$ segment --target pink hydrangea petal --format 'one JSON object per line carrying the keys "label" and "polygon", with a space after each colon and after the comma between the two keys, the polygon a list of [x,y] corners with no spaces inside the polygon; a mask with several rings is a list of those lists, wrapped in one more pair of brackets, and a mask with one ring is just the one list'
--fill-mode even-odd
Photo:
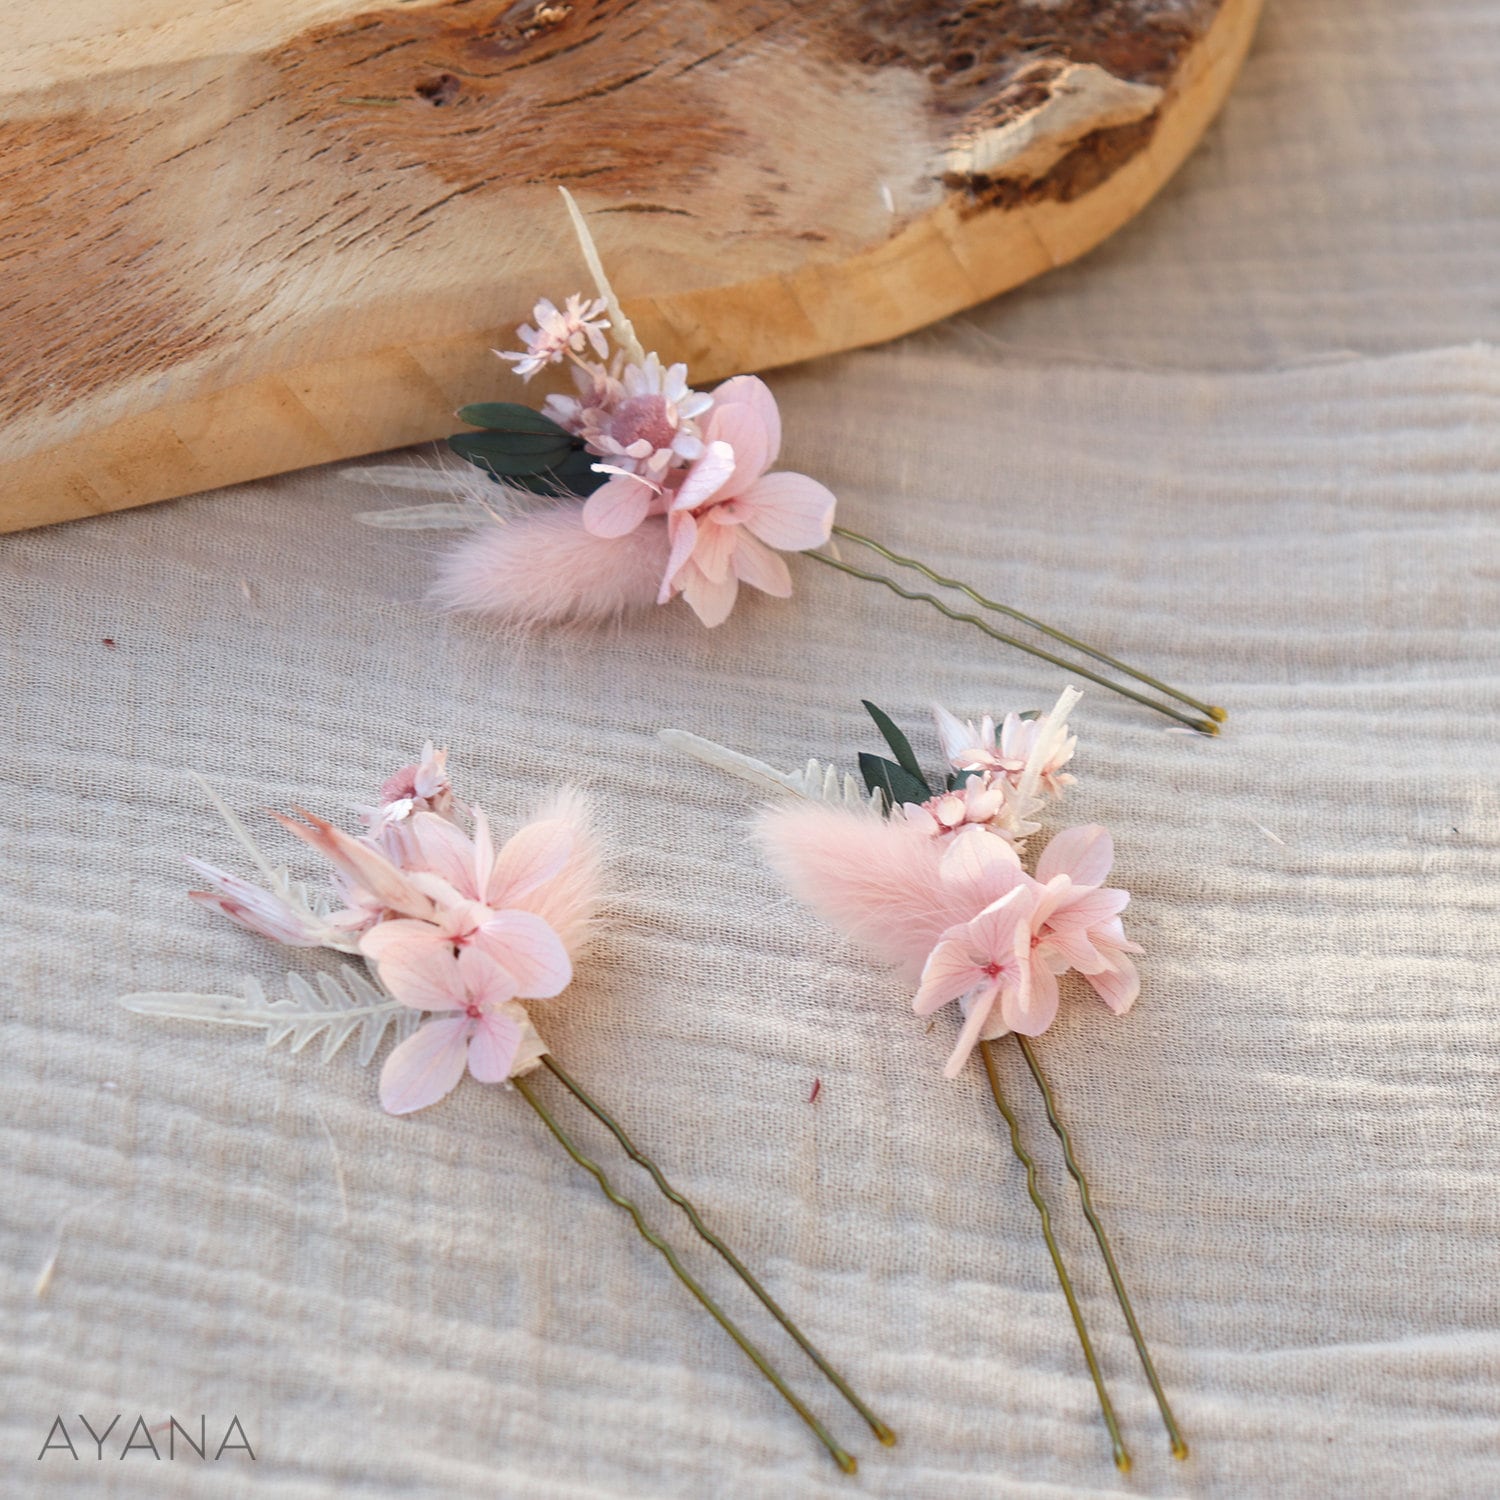
{"label": "pink hydrangea petal", "polygon": [[709,581],[716,584],[721,583],[729,576],[738,541],[735,529],[718,523],[714,518],[714,511],[699,518],[696,544],[691,558]]}
{"label": "pink hydrangea petal", "polygon": [[379,1090],[382,1107],[389,1113],[399,1115],[414,1112],[439,1101],[452,1091],[463,1075],[466,1059],[468,1034],[472,1024],[466,1016],[427,1022],[393,1050],[382,1069]]}
{"label": "pink hydrangea petal", "polygon": [[544,999],[558,995],[572,980],[572,964],[557,933],[541,918],[526,911],[508,910],[497,913],[482,924],[474,938],[474,946],[501,966],[515,980],[515,993],[523,999]]}
{"label": "pink hydrangea petal", "polygon": [[[984,955],[988,961],[1004,965],[1016,951],[1019,937],[1025,936],[1027,953],[1030,947],[1028,922],[1034,903],[1034,897],[1025,887],[1017,886],[989,905],[968,924],[967,939],[973,952]],[[1001,842],[992,835],[984,835],[996,843]]]}
{"label": "pink hydrangea petal", "polygon": [[1107,1006],[1117,1015],[1125,1014],[1132,1006],[1139,995],[1140,987],[1139,975],[1132,961],[1122,953],[1114,952],[1108,955],[1113,966],[1110,970],[1084,976]]}
{"label": "pink hydrangea petal", "polygon": [[1019,858],[1011,844],[982,828],[971,826],[956,834],[943,854],[940,869],[944,885],[952,890],[955,900],[971,903],[970,910],[976,913],[1026,881]]}
{"label": "pink hydrangea petal", "polygon": [[617,473],[592,493],[583,507],[582,519],[584,528],[592,535],[606,539],[615,539],[632,533],[647,517],[654,495],[650,486],[630,475]]}
{"label": "pink hydrangea petal", "polygon": [[723,580],[716,583],[709,579],[695,566],[690,566],[683,576],[681,590],[684,598],[705,626],[712,627],[718,626],[729,616],[737,599],[738,579],[731,573]]}
{"label": "pink hydrangea petal", "polygon": [[995,1001],[997,989],[992,983],[976,994],[972,1000],[956,1044],[943,1069],[944,1078],[954,1079],[967,1061],[974,1047],[980,1039]]}
{"label": "pink hydrangea petal", "polygon": [[737,376],[723,382],[712,392],[716,410],[722,410],[737,406],[749,407],[754,413],[764,437],[765,455],[761,472],[770,467],[778,456],[783,434],[778,405],[772,392],[764,381],[755,376]]}
{"label": "pink hydrangea petal", "polygon": [[1039,932],[1060,908],[1065,908],[1074,889],[1071,880],[1065,875],[1054,875],[1045,885],[1032,881],[1035,898],[1032,913],[1033,928]]}
{"label": "pink hydrangea petal", "polygon": [[418,811],[410,821],[410,830],[421,872],[437,876],[465,899],[473,900],[481,898],[475,877],[475,845],[457,825],[432,813]]}
{"label": "pink hydrangea petal", "polygon": [[1065,829],[1054,836],[1040,855],[1036,868],[1036,878],[1044,883],[1059,874],[1066,874],[1076,886],[1101,886],[1109,872],[1113,859],[1112,837],[1103,826],[1095,824]]}
{"label": "pink hydrangea petal", "polygon": [[755,535],[770,546],[783,551],[800,551],[821,546],[829,540],[836,506],[835,496],[825,486],[807,476],[787,471],[765,474],[732,500],[733,514]]}
{"label": "pink hydrangea petal", "polygon": [[1025,1036],[1041,1035],[1055,1020],[1059,1002],[1059,986],[1057,978],[1044,963],[1033,963],[1028,960],[1023,966],[1021,982],[1015,988],[1007,990],[1002,998],[1002,1014],[1009,1029]]}
{"label": "pink hydrangea petal", "polygon": [[468,1069],[476,1080],[486,1083],[500,1083],[508,1077],[523,1036],[522,1026],[515,1017],[502,1011],[492,1011],[484,1014],[475,1024],[468,1048]]}
{"label": "pink hydrangea petal", "polygon": [[506,908],[557,876],[566,864],[572,851],[574,838],[571,828],[560,819],[545,819],[525,825],[504,845],[495,861],[484,897],[486,904],[495,909]]}
{"label": "pink hydrangea petal", "polygon": [[698,523],[692,515],[687,513],[676,513],[669,518],[670,549],[658,597],[658,603],[665,604],[672,596],[674,586],[691,559],[697,544],[698,534]]}
{"label": "pink hydrangea petal", "polygon": [[1108,968],[1109,963],[1089,939],[1088,931],[1083,928],[1053,928],[1048,932],[1043,946],[1050,961],[1055,958],[1062,966],[1059,972],[1072,968],[1085,975],[1098,973]]}
{"label": "pink hydrangea petal", "polygon": [[671,510],[677,512],[696,509],[708,503],[721,493],[736,474],[736,453],[728,442],[716,440],[710,442],[702,455],[691,466],[672,499]]}
{"label": "pink hydrangea petal", "polygon": [[1130,902],[1129,892],[1116,888],[1097,886],[1072,889],[1068,899],[1053,916],[1053,924],[1066,923],[1091,927],[1100,926],[1118,917]]}
{"label": "pink hydrangea petal", "polygon": [[961,939],[946,938],[935,946],[924,967],[921,982],[912,1002],[916,1015],[927,1016],[979,986],[985,979],[984,970],[976,964],[967,943]]}
{"label": "pink hydrangea petal", "polygon": [[721,484],[718,492],[721,497],[739,496],[752,487],[767,470],[775,455],[763,416],[755,402],[732,403],[715,406],[708,419],[706,430],[715,442],[727,444],[733,454],[733,471]]}
{"label": "pink hydrangea petal", "polygon": [[469,1004],[489,1008],[507,1004],[515,999],[517,992],[517,982],[510,971],[483,950],[472,946],[462,949],[456,959],[457,970],[464,995]]}
{"label": "pink hydrangea petal", "polygon": [[773,597],[789,598],[793,592],[790,572],[783,558],[752,535],[740,530],[732,560],[734,573],[739,580]]}
{"label": "pink hydrangea petal", "polygon": [[360,937],[360,952],[375,966],[381,983],[396,999],[415,1008],[434,1011],[461,1008],[466,1004],[466,996],[455,960],[451,938],[434,924],[405,919],[382,922]]}

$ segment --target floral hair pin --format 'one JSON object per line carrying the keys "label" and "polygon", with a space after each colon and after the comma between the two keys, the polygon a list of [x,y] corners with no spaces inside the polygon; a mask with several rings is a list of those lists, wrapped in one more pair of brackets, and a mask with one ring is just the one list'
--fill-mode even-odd
{"label": "floral hair pin", "polygon": [[1129,894],[1105,884],[1114,857],[1111,836],[1101,825],[1064,828],[1033,851],[1045,811],[1075,779],[1067,771],[1077,743],[1066,722],[1079,693],[1070,687],[1049,713],[967,723],[938,707],[935,718],[946,764],[940,777],[928,778],[905,735],[882,710],[865,703],[893,756],[859,755],[862,783],[816,761],[787,773],[680,730],[661,732],[668,745],[770,791],[796,798],[763,808],[754,827],[756,841],[791,892],[840,931],[898,970],[914,990],[913,1009],[925,1018],[955,1005],[963,1017],[943,1074],[955,1079],[977,1048],[994,1103],[1004,1117],[1096,1390],[1119,1469],[1131,1463],[1020,1127],[1003,1091],[996,1043],[1011,1034],[1039,1091],[1177,1457],[1188,1452],[1153,1364],[1111,1247],[1033,1041],[1051,1026],[1061,1003],[1060,976],[1074,971],[1114,1015],[1126,1014],[1137,999],[1139,981],[1121,919]]}
{"label": "floral hair pin", "polygon": [[227,805],[208,793],[265,882],[259,886],[199,860],[189,860],[209,888],[191,892],[192,899],[256,933],[291,947],[328,949],[363,962],[364,967],[287,976],[287,998],[269,999],[255,979],[245,980],[241,994],[141,993],[121,997],[124,1007],[140,1014],[262,1028],[270,1046],[287,1040],[296,1052],[321,1036],[325,1062],[356,1035],[359,1062],[369,1064],[389,1030],[398,1039],[380,1071],[379,1098],[387,1112],[401,1116],[438,1104],[468,1075],[482,1084],[507,1084],[520,1094],[571,1159],[586,1171],[818,1438],[845,1472],[855,1472],[855,1461],[643,1217],[637,1205],[615,1188],[601,1166],[585,1155],[534,1085],[543,1068],[611,1133],[630,1160],[638,1164],[887,1445],[896,1440],[731,1250],[617,1121],[554,1057],[533,1024],[527,1006],[557,999],[568,987],[599,906],[601,870],[598,842],[581,796],[564,789],[498,848],[483,810],[457,802],[447,775],[447,754],[427,744],[419,761],[386,780],[376,805],[359,810],[365,827],[355,836],[308,812],[276,820],[330,863],[334,876],[328,891],[316,895],[271,863]]}
{"label": "floral hair pin", "polygon": [[[469,533],[442,558],[433,598],[448,607],[527,626],[566,621],[600,621],[681,598],[707,627],[719,626],[730,615],[742,584],[783,599],[793,592],[786,554],[793,552],[936,609],[956,621],[1141,703],[1196,731],[1215,735],[1226,713],[835,520],[835,495],[810,476],[776,469],[782,426],[776,400],[762,379],[741,374],[706,392],[691,388],[686,364],[667,365],[644,348],[615,296],[581,212],[563,189],[576,233],[598,296],[569,295],[561,306],[544,297],[516,333],[524,348],[499,354],[525,382],[553,365],[570,369],[576,393],[547,395],[540,410],[508,401],[466,405],[457,415],[479,431],[453,436],[448,445],[502,487],[497,501],[476,486],[466,499],[365,514],[369,524],[406,529],[463,526]],[[834,537],[966,599],[963,607],[839,555]],[[422,470],[354,469],[355,477],[451,492],[452,476]],[[998,628],[968,606],[1033,631],[1127,680],[1121,682]]]}

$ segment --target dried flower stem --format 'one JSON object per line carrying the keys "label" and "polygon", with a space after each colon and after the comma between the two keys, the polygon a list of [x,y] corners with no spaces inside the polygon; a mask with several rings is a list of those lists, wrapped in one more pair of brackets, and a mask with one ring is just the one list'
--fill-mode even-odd
{"label": "dried flower stem", "polygon": [[1195,718],[1078,665],[995,629],[977,615],[957,611],[932,594],[908,589],[888,576],[864,570],[824,552],[812,551],[803,554],[849,575],[880,584],[904,599],[930,604],[945,616],[958,622],[971,624],[989,637],[1095,683],[1156,711],[1200,733],[1211,736],[1219,734],[1218,723],[1214,718]]}
{"label": "dried flower stem", "polygon": [[1029,1039],[1017,1034],[1016,1040],[1042,1096],[1049,1122],[1060,1140],[1068,1170],[1078,1186],[1083,1210],[1097,1241],[1122,1311],[1169,1436],[1173,1455],[1180,1460],[1188,1457],[1189,1449],[1178,1427],[1143,1337],[1104,1228],[1094,1208],[1088,1184],[1075,1155],[1070,1133],[1058,1114],[1054,1097]]}
{"label": "dried flower stem", "polygon": [[650,1174],[662,1194],[682,1210],[699,1236],[719,1254],[865,1421],[882,1445],[893,1446],[897,1435],[872,1412],[783,1310],[758,1280],[719,1237],[707,1227],[694,1205],[670,1184],[654,1161],[638,1148],[621,1125],[600,1105],[548,1053],[541,1061],[559,1080],[614,1136],[628,1156]]}
{"label": "dried flower stem", "polygon": [[1021,1142],[1018,1122],[1004,1098],[990,1040],[981,1040],[979,1047],[994,1100],[1009,1129],[1013,1152],[1025,1168],[1028,1194],[1038,1211],[1044,1236],[1056,1273],[1065,1296],[1096,1391],[1111,1441],[1115,1465],[1122,1473],[1129,1472],[1132,1462],[1123,1442],[1118,1423],[1072,1284],[1064,1265],[1051,1226],[1050,1213],[1039,1190],[1034,1162]]}
{"label": "dried flower stem", "polygon": [[852,1475],[858,1467],[855,1458],[839,1446],[816,1417],[787,1385],[766,1359],[683,1266],[670,1245],[647,1226],[636,1204],[616,1191],[601,1167],[582,1153],[547,1108],[535,1094],[524,1077],[515,1077],[512,1082],[570,1157],[593,1176],[608,1199],[629,1214],[640,1234],[660,1252],[680,1281],[730,1336],[825,1446],[841,1470]]}

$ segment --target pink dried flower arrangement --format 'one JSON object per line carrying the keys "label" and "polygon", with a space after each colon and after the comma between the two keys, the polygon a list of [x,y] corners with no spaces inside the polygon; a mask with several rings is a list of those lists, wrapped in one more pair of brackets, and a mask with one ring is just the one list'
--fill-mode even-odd
{"label": "pink dried flower arrangement", "polygon": [[[505,840],[497,843],[483,809],[459,802],[448,779],[447,754],[427,743],[419,760],[385,779],[376,804],[359,809],[362,831],[352,834],[305,810],[275,821],[325,859],[333,874],[326,892],[314,894],[268,860],[229,808],[209,793],[263,878],[259,886],[199,860],[188,861],[211,888],[189,892],[191,899],[256,934],[296,948],[325,948],[364,960],[369,972],[317,973],[317,988],[296,974],[288,975],[289,1000],[269,1000],[253,980],[240,996],[155,993],[124,996],[121,1003],[136,1013],[264,1028],[270,1046],[287,1039],[296,1051],[321,1034],[326,1059],[357,1033],[360,1061],[369,1062],[389,1029],[399,1038],[380,1071],[379,1100],[389,1114],[405,1115],[437,1105],[468,1075],[484,1085],[508,1084],[520,1093],[571,1158],[588,1172],[843,1467],[851,1473],[857,1465],[743,1332],[564,1128],[529,1080],[543,1068],[604,1127],[752,1292],[887,1445],[896,1439],[607,1110],[557,1061],[531,1021],[528,1005],[554,1001],[568,989],[596,918],[601,892],[600,846],[580,794],[563,789]],[[564,344],[571,339],[569,319],[590,314],[571,305],[546,332]]]}
{"label": "pink dried flower arrangement", "polygon": [[890,966],[914,989],[912,1009],[924,1018],[955,1004],[963,1019],[942,1072],[955,1079],[978,1047],[993,1100],[1007,1123],[1098,1395],[1118,1467],[1128,1469],[1130,1460],[1027,1152],[1003,1091],[994,1042],[1014,1035],[1062,1147],[1177,1457],[1188,1453],[1151,1358],[1033,1042],[1054,1024],[1062,997],[1060,977],[1075,972],[1112,1013],[1123,1016],[1136,1001],[1141,986],[1121,917],[1129,894],[1105,884],[1113,862],[1112,837],[1098,824],[1057,831],[1037,853],[1032,847],[1047,811],[1075,780],[1066,770],[1077,746],[1066,721],[1080,694],[1069,688],[1048,713],[964,723],[940,707],[934,716],[946,763],[939,777],[926,775],[907,737],[882,710],[865,703],[892,755],[860,754],[861,782],[812,760],[802,772],[785,772],[687,733],[666,730],[661,737],[686,754],[791,798],[759,811],[753,837],[790,891],[838,930]]}
{"label": "pink dried flower arrangement", "polygon": [[[497,352],[524,381],[553,366],[566,367],[575,390],[547,395],[540,410],[509,401],[464,405],[457,416],[479,430],[453,436],[448,446],[501,486],[497,498],[478,485],[465,501],[366,514],[370,524],[406,528],[462,526],[468,533],[442,557],[432,595],[438,604],[527,628],[570,621],[598,623],[681,597],[706,627],[722,625],[735,607],[742,584],[779,599],[794,590],[786,555],[796,553],[914,600],[1154,709],[1196,731],[1215,734],[1224,712],[836,522],[836,496],[812,476],[775,468],[781,448],[781,418],[774,395],[762,379],[740,374],[707,391],[692,388],[687,367],[644,350],[607,277],[582,214],[566,189],[562,191],[598,296],[570,295],[561,307],[544,297],[517,331],[521,349]],[[964,609],[847,561],[836,551],[835,536],[964,597]],[[1057,643],[1047,650],[996,629],[967,606],[1008,619]],[[398,482],[452,492],[451,475],[404,471]],[[1061,645],[1136,683],[1137,687],[1052,654]],[[1003,732],[994,756],[1013,755],[1020,740]],[[380,483],[392,480],[393,470],[351,470]]]}

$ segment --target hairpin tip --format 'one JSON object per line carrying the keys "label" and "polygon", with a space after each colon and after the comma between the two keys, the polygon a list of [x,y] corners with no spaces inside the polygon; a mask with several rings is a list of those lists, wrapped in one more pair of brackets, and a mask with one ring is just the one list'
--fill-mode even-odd
{"label": "hairpin tip", "polygon": [[897,1434],[882,1422],[872,1423],[872,1429],[879,1442],[884,1446],[889,1447],[896,1446],[898,1441]]}
{"label": "hairpin tip", "polygon": [[1114,1460],[1116,1468],[1123,1474],[1127,1474],[1132,1471],[1133,1463],[1131,1457],[1122,1445],[1116,1445],[1114,1452]]}
{"label": "hairpin tip", "polygon": [[843,1472],[850,1475],[856,1474],[858,1469],[857,1459],[852,1455],[841,1450],[835,1455],[838,1465]]}
{"label": "hairpin tip", "polygon": [[1180,1436],[1173,1439],[1171,1449],[1173,1457],[1178,1460],[1186,1460],[1189,1456],[1189,1446]]}
{"label": "hairpin tip", "polygon": [[1227,710],[1220,706],[1210,705],[1207,710],[1209,716],[1217,723],[1223,724],[1228,718]]}

